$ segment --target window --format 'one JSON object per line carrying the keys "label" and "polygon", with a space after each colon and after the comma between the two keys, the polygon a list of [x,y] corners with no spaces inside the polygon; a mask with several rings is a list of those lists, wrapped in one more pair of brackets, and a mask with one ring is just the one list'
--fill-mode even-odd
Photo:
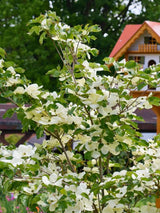
{"label": "window", "polygon": [[148,63],[148,67],[153,65],[157,65],[156,64],[155,60],[150,60]]}
{"label": "window", "polygon": [[156,39],[152,37],[144,37],[144,44],[157,44]]}
{"label": "window", "polygon": [[128,60],[129,58],[129,60],[133,60],[138,63],[140,64],[144,64],[145,62],[145,57],[143,56],[129,56]]}

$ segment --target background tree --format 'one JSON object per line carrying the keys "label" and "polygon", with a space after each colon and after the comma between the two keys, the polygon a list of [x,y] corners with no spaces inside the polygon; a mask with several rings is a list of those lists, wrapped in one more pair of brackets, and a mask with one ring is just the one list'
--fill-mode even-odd
{"label": "background tree", "polygon": [[[42,75],[59,64],[59,57],[56,53],[52,42],[47,40],[45,43],[45,48],[39,47],[39,42],[36,36],[31,37],[27,34],[28,30],[26,26],[29,20],[48,10],[53,10],[57,12],[57,15],[61,16],[64,22],[72,26],[79,24],[84,26],[86,23],[93,24],[97,24],[101,26],[102,30],[94,44],[94,46],[100,50],[100,55],[96,58],[97,62],[102,60],[105,57],[109,55],[119,36],[125,25],[129,23],[140,24],[146,20],[155,21],[159,21],[159,13],[160,9],[159,0],[124,0],[126,1],[118,0],[87,0],[33,0],[1,0],[0,9],[0,46],[4,48],[7,52],[7,60],[13,60],[26,70],[26,76],[39,84],[43,84],[45,88],[52,89],[56,87],[55,78],[53,85],[53,80],[48,76],[42,77]],[[139,11],[136,7],[140,7]]]}
{"label": "background tree", "polygon": [[29,27],[27,24],[29,20],[37,16],[41,13],[45,13],[45,11],[49,9],[49,1],[43,0],[27,0],[23,1],[19,0],[2,0],[0,6],[1,13],[0,14],[0,46],[5,48],[7,55],[8,60],[14,59],[16,63],[22,66],[26,70],[26,74],[28,78],[40,84],[44,83],[45,87],[53,89],[54,85],[51,82],[49,76],[41,76],[51,68],[55,62],[58,62],[58,55],[53,53],[55,52],[53,48],[52,42],[48,41],[45,42],[45,48],[39,45],[39,42],[37,38],[33,36],[32,37],[27,34]]}

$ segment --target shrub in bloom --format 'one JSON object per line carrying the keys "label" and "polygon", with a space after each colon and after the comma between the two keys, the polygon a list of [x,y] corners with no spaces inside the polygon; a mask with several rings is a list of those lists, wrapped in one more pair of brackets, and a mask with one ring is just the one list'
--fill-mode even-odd
{"label": "shrub in bloom", "polygon": [[[142,140],[135,120],[143,120],[135,114],[135,109],[150,109],[154,105],[159,106],[159,99],[151,94],[147,97],[132,98],[130,90],[141,90],[145,85],[160,86],[160,66],[152,67],[142,71],[139,65],[132,61],[115,62],[113,58],[105,58],[103,64],[93,63],[93,56],[98,55],[98,50],[90,47],[89,42],[96,39],[93,34],[101,29],[97,26],[79,26],[71,27],[62,22],[55,12],[48,11],[45,15],[41,15],[30,22],[31,28],[29,34],[35,33],[40,36],[40,43],[49,36],[56,48],[63,63],[55,69],[49,70],[48,74],[59,79],[61,87],[56,91],[50,92],[44,90],[42,86],[30,83],[24,75],[21,68],[9,66],[5,59],[0,59],[0,95],[14,103],[17,107],[8,111],[3,117],[10,116],[15,112],[22,123],[23,131],[34,130],[39,139],[44,133],[50,136],[49,140],[44,140],[42,145],[36,144],[34,148],[29,145],[21,145],[17,148],[0,146],[0,185],[4,190],[14,192],[18,202],[34,211],[37,206],[37,211],[63,213],[84,213],[92,212],[96,213],[133,212],[149,213],[158,211],[157,199],[160,195],[160,182],[159,153],[160,149],[159,136],[150,141]],[[107,64],[114,64],[115,75],[110,77],[110,71]],[[99,71],[104,74],[99,76]],[[88,61],[92,57],[92,62]]]}

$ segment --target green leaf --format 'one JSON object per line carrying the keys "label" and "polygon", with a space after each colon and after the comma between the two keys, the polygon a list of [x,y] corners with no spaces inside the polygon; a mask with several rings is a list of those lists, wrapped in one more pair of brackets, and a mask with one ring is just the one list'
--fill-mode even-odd
{"label": "green leaf", "polygon": [[9,109],[3,114],[3,118],[8,118],[12,117],[15,111],[15,108],[11,108],[13,109]]}
{"label": "green leaf", "polygon": [[112,167],[120,168],[121,166],[121,164],[117,163],[113,163],[111,162],[109,166]]}
{"label": "green leaf", "polygon": [[10,67],[11,66],[15,67],[16,64],[12,61],[5,61],[4,64],[6,68]]}
{"label": "green leaf", "polygon": [[125,67],[129,69],[135,68],[137,65],[138,64],[134,61],[133,60],[126,62],[126,63]]}
{"label": "green leaf", "polygon": [[68,112],[69,115],[72,115],[74,111],[76,108],[77,107],[72,107]]}
{"label": "green leaf", "polygon": [[53,69],[51,70],[50,70],[45,74],[50,75],[51,75],[56,78],[57,77],[61,76],[60,75],[60,73],[57,69]]}
{"label": "green leaf", "polygon": [[100,32],[101,31],[101,27],[97,25],[93,25],[89,27],[89,31],[92,32]]}
{"label": "green leaf", "polygon": [[150,68],[146,68],[146,69],[142,71],[145,72],[147,74],[151,74],[151,69]]}
{"label": "green leaf", "polygon": [[20,201],[23,205],[24,206],[28,206],[30,195],[20,194],[20,197],[19,195],[18,200],[20,200]]}
{"label": "green leaf", "polygon": [[96,48],[92,48],[89,52],[94,56],[97,56],[99,52]]}
{"label": "green leaf", "polygon": [[89,199],[89,198],[88,194],[87,194],[83,192],[84,193],[81,193],[82,196],[88,199]]}
{"label": "green leaf", "polygon": [[61,18],[60,17],[56,15],[56,12],[50,11],[48,13],[49,18],[50,17],[51,17],[57,21],[61,21]]}
{"label": "green leaf", "polygon": [[0,56],[3,58],[5,58],[6,53],[4,49],[0,48]]}
{"label": "green leaf", "polygon": [[138,156],[135,160],[138,162],[142,160],[144,160],[142,159],[146,156],[144,155],[140,155],[142,156]]}
{"label": "green leaf", "polygon": [[109,68],[107,67],[109,66],[103,65],[100,66],[102,67],[104,71],[109,71],[110,72]]}
{"label": "green leaf", "polygon": [[40,200],[41,194],[37,194],[31,201],[32,206],[34,204],[38,204],[36,203]]}
{"label": "green leaf", "polygon": [[29,21],[27,25],[29,25],[35,23],[41,23],[44,18],[44,15],[41,14],[40,16],[36,18]]}
{"label": "green leaf", "polygon": [[90,35],[90,39],[94,40],[98,39],[96,37],[92,35],[91,37]]}
{"label": "green leaf", "polygon": [[3,190],[6,194],[8,192],[11,186],[11,180],[8,180],[4,182],[3,185]]}
{"label": "green leaf", "polygon": [[65,189],[63,187],[60,191],[61,194],[66,195],[67,195],[67,193]]}
{"label": "green leaf", "polygon": [[29,30],[28,34],[31,35],[35,32],[38,36],[41,30],[40,26],[34,26]]}
{"label": "green leaf", "polygon": [[147,85],[145,84],[147,83],[142,82],[137,86],[138,90],[140,90]]}
{"label": "green leaf", "polygon": [[156,170],[155,173],[160,174],[160,170]]}
{"label": "green leaf", "polygon": [[26,187],[28,183],[26,182],[28,181],[20,181],[22,182],[16,181],[12,181],[11,184],[10,188],[11,190],[15,190],[20,191],[25,185]]}
{"label": "green leaf", "polygon": [[44,127],[43,126],[39,126],[36,130],[36,132],[37,138],[41,138],[44,134]]}
{"label": "green leaf", "polygon": [[8,168],[9,164],[5,162],[1,162],[0,160],[0,169],[3,169]]}
{"label": "green leaf", "polygon": [[111,181],[113,180],[109,181],[106,183],[105,182],[104,188],[107,189],[113,186],[115,182],[116,181]]}
{"label": "green leaf", "polygon": [[92,158],[92,153],[91,152],[87,152],[84,154],[84,158],[87,160],[91,160]]}
{"label": "green leaf", "polygon": [[153,97],[149,97],[148,99],[149,103],[153,105],[158,106],[160,105],[160,98],[152,96]]}
{"label": "green leaf", "polygon": [[111,57],[106,57],[102,60],[107,64],[111,64],[115,62],[115,59]]}
{"label": "green leaf", "polygon": [[22,68],[20,67],[16,67],[18,68],[15,68],[15,71],[18,73],[24,73],[26,71]]}
{"label": "green leaf", "polygon": [[40,37],[39,40],[39,42],[42,46],[43,42],[43,41],[46,37],[46,32],[43,32]]}
{"label": "green leaf", "polygon": [[149,196],[146,198],[144,198],[139,201],[136,203],[136,207],[139,207],[147,205],[148,201],[150,203],[155,203],[155,196]]}

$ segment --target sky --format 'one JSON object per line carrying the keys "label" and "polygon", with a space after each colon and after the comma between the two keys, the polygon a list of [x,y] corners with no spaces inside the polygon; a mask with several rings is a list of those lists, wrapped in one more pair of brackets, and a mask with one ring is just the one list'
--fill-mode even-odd
{"label": "sky", "polygon": [[[138,2],[134,3],[129,7],[129,10],[133,12],[134,14],[139,15],[141,13],[142,7],[141,2],[136,3]],[[129,1],[130,0],[124,0],[124,2],[126,5]]]}

